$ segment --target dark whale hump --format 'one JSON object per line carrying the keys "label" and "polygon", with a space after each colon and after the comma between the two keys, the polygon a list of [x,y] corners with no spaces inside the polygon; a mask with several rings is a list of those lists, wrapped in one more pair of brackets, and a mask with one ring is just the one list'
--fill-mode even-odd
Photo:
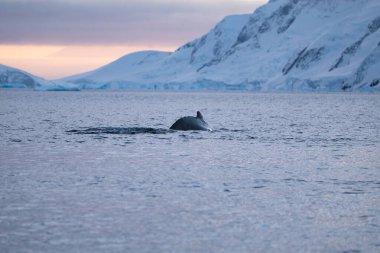
{"label": "dark whale hump", "polygon": [[203,116],[198,110],[196,117],[190,116],[183,117],[177,120],[170,128],[170,129],[175,130],[180,130],[184,131],[193,130],[197,130],[210,131],[211,129],[206,121],[204,121]]}

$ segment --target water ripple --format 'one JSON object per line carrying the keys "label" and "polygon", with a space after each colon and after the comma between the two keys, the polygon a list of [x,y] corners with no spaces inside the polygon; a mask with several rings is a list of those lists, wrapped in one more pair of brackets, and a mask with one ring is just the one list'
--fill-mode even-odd
{"label": "water ripple", "polygon": [[119,127],[98,127],[94,128],[89,128],[81,130],[72,130],[66,131],[67,133],[82,134],[117,134],[126,135],[145,134],[165,134],[172,131],[167,129],[159,128],[135,127],[129,127],[125,128]]}

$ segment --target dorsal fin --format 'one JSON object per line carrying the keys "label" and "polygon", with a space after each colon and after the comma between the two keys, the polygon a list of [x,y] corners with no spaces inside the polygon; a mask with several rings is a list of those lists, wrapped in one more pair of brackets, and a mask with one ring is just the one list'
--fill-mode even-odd
{"label": "dorsal fin", "polygon": [[201,112],[199,111],[197,111],[197,116],[195,117],[202,119],[203,121],[203,116]]}

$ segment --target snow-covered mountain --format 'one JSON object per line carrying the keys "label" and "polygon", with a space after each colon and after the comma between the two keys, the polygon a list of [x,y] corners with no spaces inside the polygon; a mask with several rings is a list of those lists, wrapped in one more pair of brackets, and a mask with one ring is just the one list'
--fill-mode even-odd
{"label": "snow-covered mountain", "polygon": [[8,66],[0,64],[0,88],[32,88],[36,90],[79,90],[78,85],[74,85],[63,81],[49,81],[31,74],[22,70]]}
{"label": "snow-covered mountain", "polygon": [[224,88],[224,83],[217,82],[213,84],[211,80],[202,80],[197,70],[209,62],[216,57],[221,57],[233,46],[240,31],[244,25],[249,19],[249,15],[237,15],[224,18],[212,31],[200,38],[186,44],[173,52],[145,51],[129,54],[105,66],[90,72],[65,78],[63,80],[76,83],[81,85],[85,88],[148,88],[171,89],[197,89],[202,87],[206,89],[210,88],[214,85],[220,88]]}
{"label": "snow-covered mountain", "polygon": [[151,51],[141,52],[127,55],[105,66],[90,72],[63,79],[75,83],[85,88],[117,88],[178,89],[238,89],[270,91],[349,91],[353,90],[380,91],[380,0],[271,0],[252,14],[226,17],[208,33],[200,38],[188,43],[171,53]]}
{"label": "snow-covered mountain", "polygon": [[3,88],[8,88],[12,87],[17,88],[33,88],[39,86],[45,85],[50,85],[50,82],[39,77],[33,75],[22,70],[7,66],[0,64],[0,87]]}
{"label": "snow-covered mountain", "polygon": [[79,84],[86,88],[147,88],[196,89],[241,89],[270,91],[275,90],[331,91],[348,90],[379,90],[380,74],[380,1],[376,0],[273,0],[250,15],[228,16],[207,34],[181,47],[172,53],[148,51],[127,55],[110,64],[91,72],[66,78],[64,80]]}

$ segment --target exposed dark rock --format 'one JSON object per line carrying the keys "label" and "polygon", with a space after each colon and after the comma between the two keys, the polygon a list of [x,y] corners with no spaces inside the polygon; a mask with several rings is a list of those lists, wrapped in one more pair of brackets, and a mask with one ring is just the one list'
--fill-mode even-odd
{"label": "exposed dark rock", "polygon": [[297,55],[297,56],[294,60],[290,61],[286,64],[282,70],[282,71],[284,75],[288,74],[288,73],[295,65],[299,59],[307,49],[307,47],[306,47],[300,51]]}
{"label": "exposed dark rock", "polygon": [[380,16],[376,18],[368,25],[369,32],[372,33],[376,32],[380,27]]}
{"label": "exposed dark rock", "polygon": [[196,45],[195,44],[191,53],[190,62],[191,65],[193,63],[195,59],[195,55],[199,49],[200,48],[205,44],[207,40],[207,36],[203,36]]}
{"label": "exposed dark rock", "polygon": [[295,21],[296,17],[294,16],[292,17],[291,17],[285,21],[285,23],[277,29],[277,33],[279,34],[285,32],[292,24]]}
{"label": "exposed dark rock", "polygon": [[325,49],[322,47],[318,48],[314,48],[307,50],[307,47],[302,50],[298,54],[295,60],[288,62],[285,66],[282,71],[284,75],[288,74],[290,70],[294,68],[294,67],[305,70],[309,68],[311,64],[311,63],[319,61],[321,58]]}
{"label": "exposed dark rock", "polygon": [[378,79],[376,79],[372,81],[370,85],[370,87],[374,87],[378,85],[380,82],[380,80]]}
{"label": "exposed dark rock", "polygon": [[311,63],[319,61],[321,58],[325,49],[324,47],[319,47],[321,48],[314,48],[309,50],[303,54],[299,60],[296,65],[297,68],[305,69],[309,68],[310,64]]}
{"label": "exposed dark rock", "polygon": [[217,41],[213,48],[213,54],[216,56],[220,56],[221,53],[222,43],[221,41]]}
{"label": "exposed dark rock", "polygon": [[[268,17],[263,20],[263,19],[259,17],[251,18],[247,25],[243,27],[243,28],[238,37],[236,43],[232,46],[235,47],[240,44],[247,42],[249,40],[251,41],[254,48],[260,48],[261,46],[259,40],[259,35],[264,33],[270,30],[272,26],[279,26],[277,30],[278,34],[285,32],[293,23],[295,21],[296,17],[295,13],[299,13],[293,9],[295,9],[295,5],[298,1],[294,0],[289,3],[282,6],[277,9],[272,15]],[[288,16],[293,12],[292,16],[288,17]]]}
{"label": "exposed dark rock", "polygon": [[258,17],[251,17],[248,23],[248,24],[245,25],[239,34],[237,40],[233,46],[234,47],[247,41],[254,37],[254,39],[258,41],[257,34],[256,35],[257,29],[257,23],[261,21],[262,20]]}
{"label": "exposed dark rock", "polygon": [[282,6],[277,10],[276,14],[279,16],[285,16],[289,14],[294,7],[293,4],[289,3],[290,4],[287,4],[283,6]]}
{"label": "exposed dark rock", "polygon": [[264,21],[261,25],[258,30],[258,32],[262,34],[263,33],[264,33],[269,30],[270,30],[270,23],[268,21]]}
{"label": "exposed dark rock", "polygon": [[[363,35],[359,40],[355,42],[344,50],[341,54],[341,55],[337,60],[335,64],[328,70],[331,71],[342,66],[346,60],[346,62],[348,62],[350,57],[354,56],[361,45],[366,38],[373,33],[377,31],[380,27],[380,16],[376,18],[368,25],[368,32]],[[378,47],[380,45],[380,41],[379,43]]]}
{"label": "exposed dark rock", "polygon": [[209,62],[203,65],[199,68],[197,69],[197,73],[198,72],[207,67],[211,67],[210,66],[218,64],[221,60],[222,59],[214,59]]}
{"label": "exposed dark rock", "polygon": [[331,71],[342,66],[343,63],[346,59],[348,62],[348,58],[352,57],[357,51],[360,46],[364,40],[369,34],[369,33],[364,34],[359,40],[355,42],[350,46],[345,49],[341,54],[341,55],[336,62],[329,70],[330,71]]}
{"label": "exposed dark rock", "polygon": [[244,27],[240,34],[239,35],[237,39],[237,43],[236,41],[235,45],[243,43],[249,40],[251,36],[251,35],[248,31],[247,27]]}

